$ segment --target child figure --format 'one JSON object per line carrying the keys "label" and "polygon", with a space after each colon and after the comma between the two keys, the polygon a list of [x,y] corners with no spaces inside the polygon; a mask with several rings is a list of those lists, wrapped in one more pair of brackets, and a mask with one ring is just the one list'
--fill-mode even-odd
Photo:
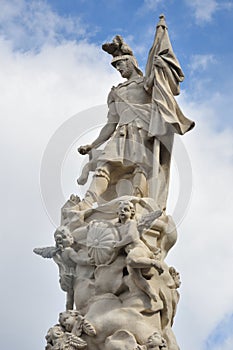
{"label": "child figure", "polygon": [[146,343],[147,349],[150,350],[168,350],[166,340],[162,337],[160,333],[156,330],[148,339]]}
{"label": "child figure", "polygon": [[73,247],[74,240],[72,235],[69,230],[66,226],[61,226],[57,228],[54,234],[55,243],[56,243],[55,247],[36,248],[33,250],[36,254],[40,255],[45,258],[52,258],[58,266],[59,270],[59,282],[62,290],[67,293],[66,304],[66,310],[72,310],[74,303],[74,284],[77,277],[77,267],[80,265],[84,265],[92,269],[91,265],[91,261],[87,254],[82,254],[81,250],[77,252]]}
{"label": "child figure", "polygon": [[124,201],[119,204],[118,210],[118,215],[119,221],[116,225],[120,233],[121,240],[114,245],[114,248],[119,248],[124,247],[124,250],[127,254],[126,262],[128,271],[134,282],[137,287],[148,295],[152,299],[157,302],[157,296],[146,279],[142,276],[142,269],[147,269],[153,267],[157,270],[160,275],[163,271],[159,261],[155,257],[155,255],[146,245],[140,238],[136,220],[134,219],[135,211],[133,203],[129,201]]}
{"label": "child figure", "polygon": [[62,349],[62,348],[65,343],[66,339],[66,335],[64,330],[61,326],[57,324],[49,329],[45,338],[47,342],[47,344],[45,348],[45,350],[58,350]]}

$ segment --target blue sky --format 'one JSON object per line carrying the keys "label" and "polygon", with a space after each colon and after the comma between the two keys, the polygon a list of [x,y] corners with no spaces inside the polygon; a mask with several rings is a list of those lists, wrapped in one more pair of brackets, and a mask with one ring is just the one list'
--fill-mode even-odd
{"label": "blue sky", "polygon": [[[2,247],[10,247],[2,252],[1,275],[4,281],[0,297],[3,302],[2,348],[7,349],[38,350],[44,347],[44,336],[48,328],[56,322],[58,313],[63,309],[65,295],[59,290],[56,266],[31,254],[33,247],[53,244],[54,221],[58,224],[60,208],[71,192],[82,195],[83,191],[75,185],[79,163],[84,161],[76,155],[75,148],[82,142],[90,142],[97,125],[104,122],[104,115],[98,119],[95,113],[86,121],[86,133],[82,114],[75,115],[88,108],[105,104],[110,87],[122,79],[110,64],[110,57],[101,50],[102,43],[113,38],[117,34],[121,34],[133,49],[140,65],[144,70],[148,52],[153,40],[155,26],[161,13],[165,14],[173,47],[187,77],[181,86],[180,105],[187,116],[196,121],[196,128],[182,138],[182,145],[186,150],[192,166],[192,197],[183,221],[178,227],[179,239],[169,258],[169,263],[177,267],[182,277],[181,298],[175,323],[175,332],[181,349],[197,350],[232,350],[233,308],[233,287],[231,280],[233,257],[232,213],[233,133],[232,103],[233,99],[233,0],[144,0],[116,1],[55,0],[51,1],[0,0],[0,110],[2,129],[1,141],[2,174],[2,212],[4,217],[1,238]],[[48,147],[61,135],[47,164],[47,195],[54,210],[52,215],[41,198],[43,184],[39,181],[42,161],[48,154]],[[61,154],[60,169],[55,173],[50,172],[51,165]],[[171,181],[171,197],[175,197],[182,187],[182,183],[175,189],[176,179]],[[17,328],[12,335],[12,314],[17,324]],[[59,184],[63,196],[59,197],[55,184]],[[184,170],[174,165],[174,174]],[[175,210],[171,200],[170,214]]]}
{"label": "blue sky", "polygon": [[222,347],[224,343],[228,343],[228,347],[230,350],[232,334],[233,314],[230,314],[225,317],[217,326],[209,336],[207,340],[206,341],[206,349],[210,349],[212,347],[220,348]]}
{"label": "blue sky", "polygon": [[[209,99],[214,91],[223,95],[228,90],[232,90],[232,80],[226,78],[233,70],[232,36],[233,8],[233,2],[228,0],[218,1],[213,0],[197,1],[182,0],[178,2],[173,0],[163,1],[159,0],[137,1],[131,1],[115,0],[110,2],[106,0],[94,1],[61,0],[57,1],[23,1],[15,0],[10,4],[3,0],[3,11],[1,17],[0,30],[3,36],[13,42],[14,48],[23,51],[39,50],[48,42],[57,45],[65,41],[84,41],[98,45],[100,50],[101,44],[107,40],[111,40],[117,32],[127,39],[134,50],[141,67],[145,67],[148,51],[151,45],[155,26],[160,13],[165,13],[172,43],[186,75],[186,79],[183,84],[183,89],[188,89],[192,94],[192,98],[197,101],[205,94],[205,98]],[[232,126],[232,119],[228,113],[219,120],[217,127],[224,128],[224,120]],[[9,10],[12,6],[16,11]],[[202,85],[201,91],[199,91],[200,84]]]}

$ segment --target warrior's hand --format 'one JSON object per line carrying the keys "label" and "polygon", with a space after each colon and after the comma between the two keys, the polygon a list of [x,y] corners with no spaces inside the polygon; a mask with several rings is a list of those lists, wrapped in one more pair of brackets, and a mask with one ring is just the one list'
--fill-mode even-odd
{"label": "warrior's hand", "polygon": [[90,152],[93,147],[91,146],[93,145],[84,145],[86,146],[81,146],[78,148],[78,152],[83,155],[84,155]]}
{"label": "warrior's hand", "polygon": [[165,63],[161,57],[157,55],[155,55],[154,58],[153,62],[154,66],[162,68],[163,68],[167,65]]}

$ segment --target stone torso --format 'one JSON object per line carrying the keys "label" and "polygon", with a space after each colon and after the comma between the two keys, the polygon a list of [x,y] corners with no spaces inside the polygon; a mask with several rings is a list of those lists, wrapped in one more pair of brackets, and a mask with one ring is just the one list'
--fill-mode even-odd
{"label": "stone torso", "polygon": [[116,122],[120,125],[128,124],[135,121],[137,125],[147,131],[150,118],[151,110],[151,97],[144,88],[144,77],[138,77],[140,78],[129,80],[120,84],[117,87],[113,87],[109,95],[109,115],[110,121]]}
{"label": "stone torso", "polygon": [[118,85],[115,89],[118,95],[115,100],[121,102],[121,98],[126,101],[133,104],[146,104],[151,102],[151,96],[145,91],[144,86],[144,79],[145,78],[141,77],[136,79],[127,81]]}

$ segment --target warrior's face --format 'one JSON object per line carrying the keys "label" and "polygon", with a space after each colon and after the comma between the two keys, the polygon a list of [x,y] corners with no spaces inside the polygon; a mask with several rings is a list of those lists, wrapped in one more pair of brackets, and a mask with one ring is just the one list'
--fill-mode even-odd
{"label": "warrior's face", "polygon": [[135,69],[133,63],[128,59],[124,59],[117,61],[114,66],[120,73],[123,78],[129,79],[132,75]]}

